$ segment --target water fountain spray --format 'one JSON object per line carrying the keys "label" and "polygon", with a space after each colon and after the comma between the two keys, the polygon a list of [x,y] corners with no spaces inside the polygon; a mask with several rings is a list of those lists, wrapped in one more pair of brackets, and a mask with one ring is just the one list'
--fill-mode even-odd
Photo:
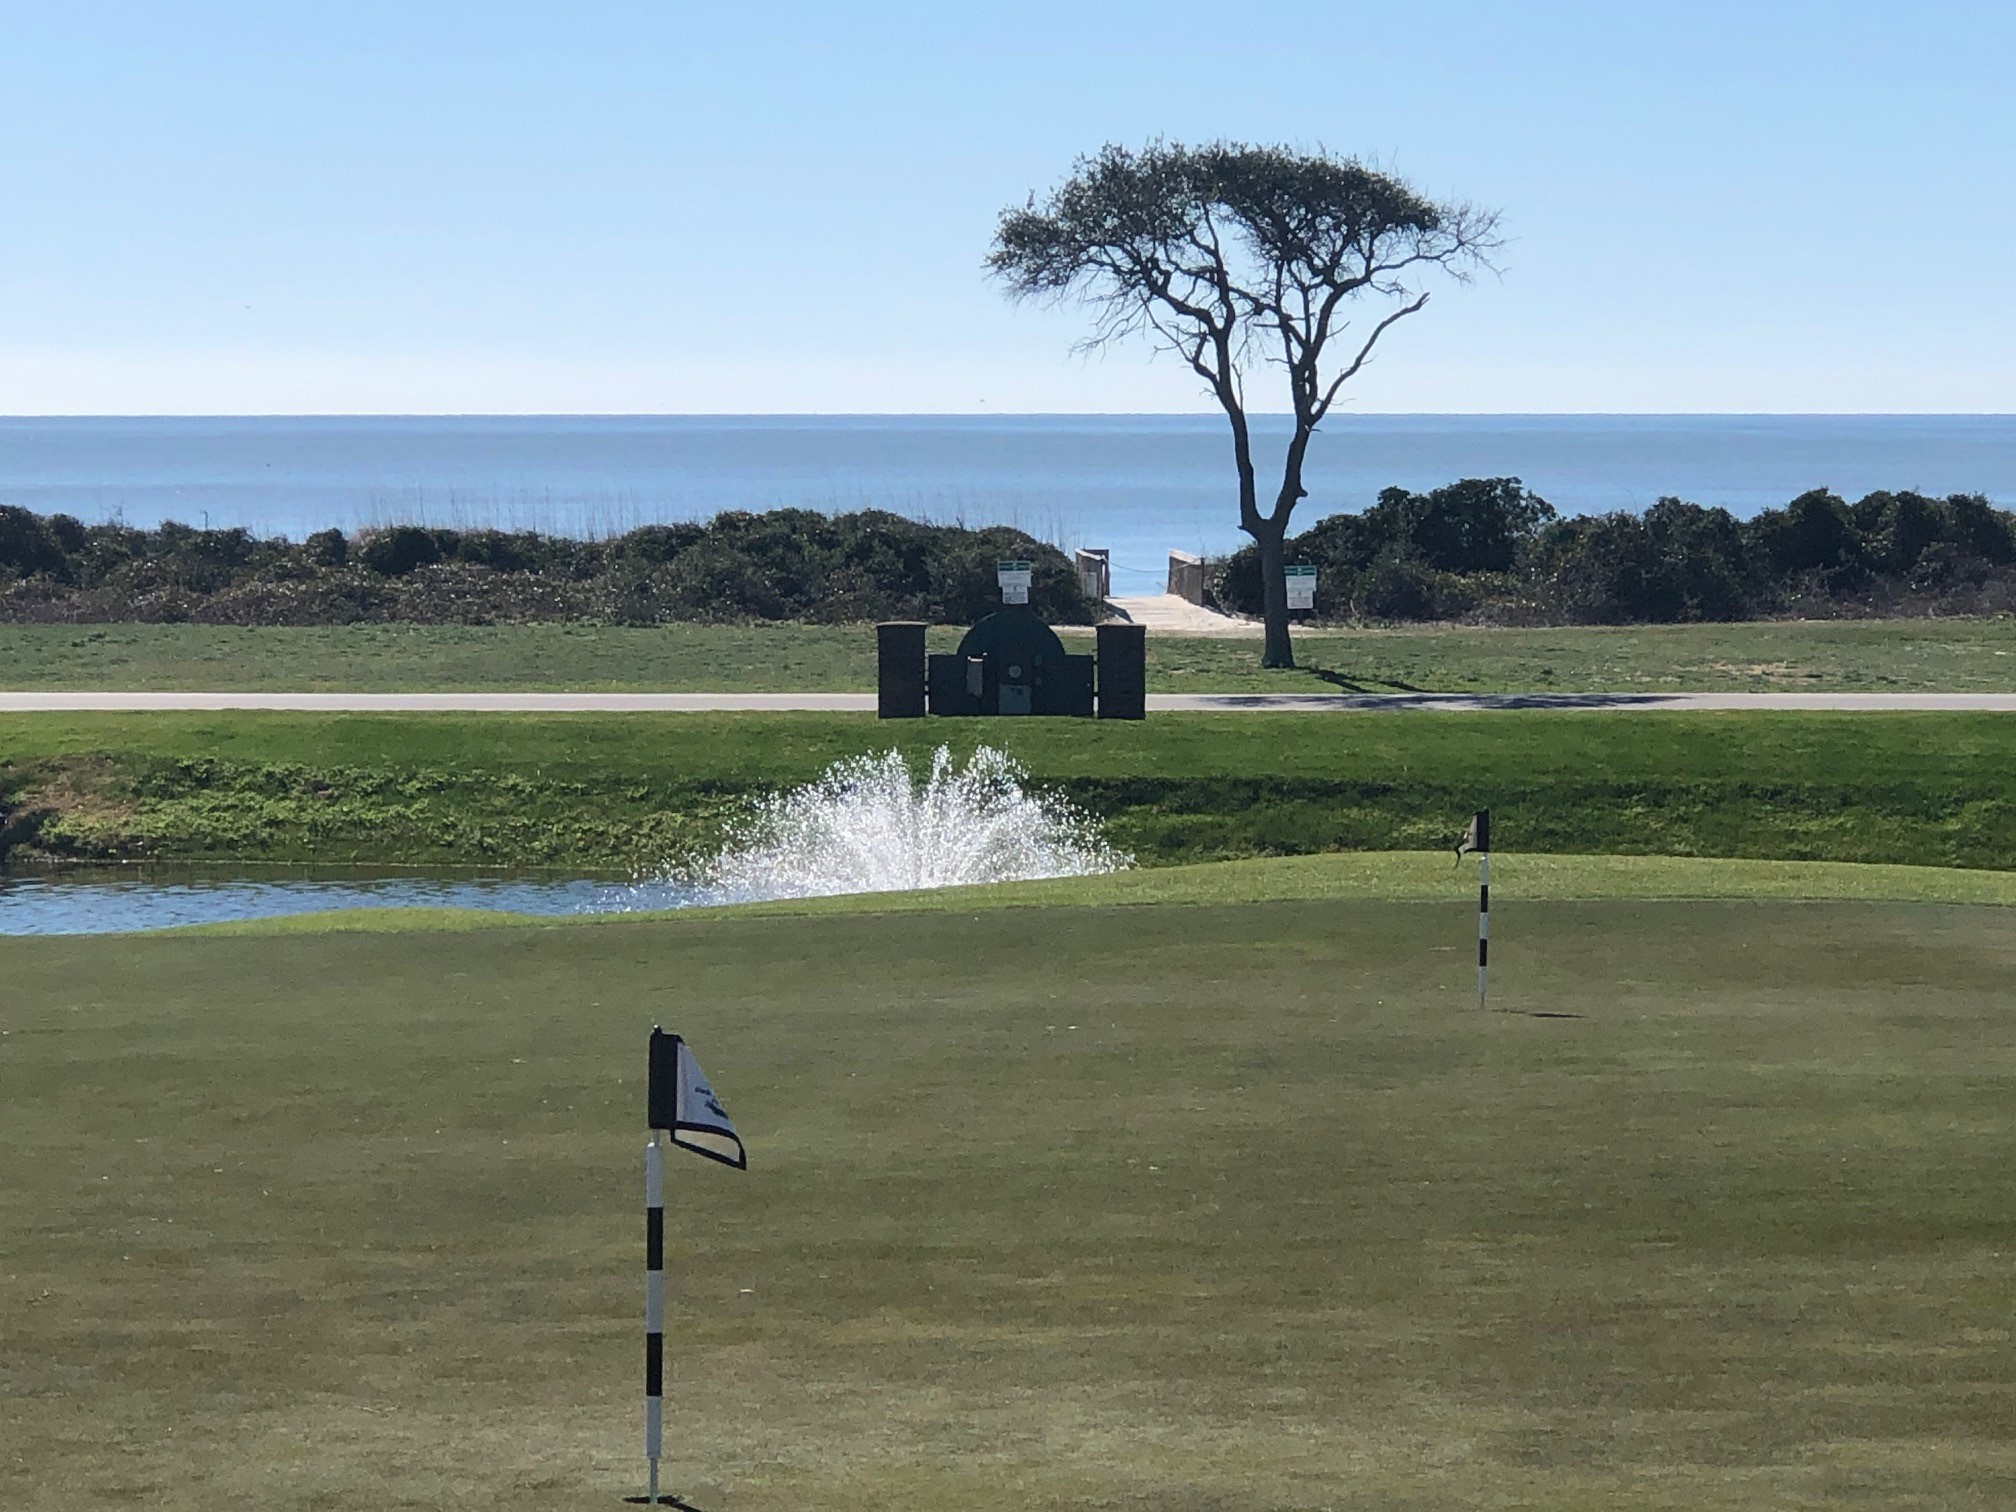
{"label": "water fountain spray", "polygon": [[932,755],[928,776],[919,782],[899,750],[842,759],[807,786],[759,800],[745,817],[730,823],[720,853],[664,879],[698,888],[703,901],[723,903],[940,887],[1110,873],[1130,866],[1133,858],[1106,843],[1095,821],[1059,797],[1026,791],[1027,774],[1011,757],[991,747],[979,746],[963,766],[956,766],[948,748],[941,746]]}

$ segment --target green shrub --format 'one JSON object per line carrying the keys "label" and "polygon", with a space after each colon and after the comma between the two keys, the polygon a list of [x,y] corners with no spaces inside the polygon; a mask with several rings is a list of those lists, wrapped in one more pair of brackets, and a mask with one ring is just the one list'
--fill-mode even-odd
{"label": "green shrub", "polygon": [[[1464,617],[1606,624],[1741,620],[1771,613],[2002,612],[2016,591],[2016,517],[1971,494],[1939,500],[1913,493],[1874,492],[1852,506],[1827,490],[1814,490],[1743,523],[1725,511],[1666,497],[1647,510],[1562,518],[1515,479],[1476,479],[1421,494],[1389,488],[1363,514],[1330,516],[1286,543],[1286,558],[1318,567],[1315,616],[1320,619],[1425,620]],[[1257,615],[1263,602],[1257,549],[1248,547],[1216,564],[1211,590],[1222,608]]]}
{"label": "green shrub", "polygon": [[367,531],[353,542],[338,530],[318,531],[301,544],[255,538],[242,529],[207,531],[172,522],[144,531],[0,507],[0,619],[18,621],[189,621],[250,625],[302,625],[380,621],[479,624],[578,620],[605,623],[783,620],[826,622],[919,618],[964,623],[999,606],[995,564],[1002,558],[1028,559],[1036,566],[1031,605],[1052,622],[1087,623],[1097,616],[1062,553],[1017,531],[928,525],[876,510],[831,516],[802,510],[724,513],[710,522],[649,526],[607,541],[581,541],[526,532],[460,531],[401,525]]}

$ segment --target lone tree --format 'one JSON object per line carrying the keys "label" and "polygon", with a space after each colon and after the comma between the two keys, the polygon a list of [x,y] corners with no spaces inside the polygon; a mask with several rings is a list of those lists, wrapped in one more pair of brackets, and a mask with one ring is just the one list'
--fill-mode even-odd
{"label": "lone tree", "polygon": [[[1077,162],[1070,177],[1041,206],[1034,200],[1002,214],[987,265],[1015,298],[1079,299],[1096,312],[1095,330],[1079,347],[1092,350],[1139,334],[1179,356],[1202,378],[1230,421],[1239,486],[1240,526],[1258,545],[1264,590],[1265,668],[1292,668],[1282,544],[1292,512],[1307,491],[1302,482],[1308,445],[1345,384],[1363,369],[1386,330],[1427,303],[1420,276],[1438,271],[1464,280],[1497,249],[1496,214],[1464,204],[1435,204],[1401,181],[1353,159],[1235,143],[1155,143],[1138,152],[1112,144]],[[1286,373],[1294,425],[1271,510],[1261,511],[1247,410],[1246,373],[1256,357]]]}

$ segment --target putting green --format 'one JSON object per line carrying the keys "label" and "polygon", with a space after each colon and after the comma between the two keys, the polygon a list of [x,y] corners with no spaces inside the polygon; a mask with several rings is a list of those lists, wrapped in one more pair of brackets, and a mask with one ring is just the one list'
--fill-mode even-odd
{"label": "putting green", "polygon": [[1493,952],[1504,1014],[1471,1009],[1470,903],[1459,897],[704,919],[469,933],[0,942],[0,1146],[16,1154],[0,1192],[0,1506],[611,1509],[639,1487],[642,1046],[653,1020],[687,1033],[751,1145],[748,1175],[684,1160],[671,1179],[671,1484],[705,1510],[1079,1508],[2006,1508],[2016,1485],[2016,1408],[2009,1376],[2016,1226],[2007,1198],[2016,1086],[2006,992],[2016,947],[2003,909],[1892,903],[1507,901]]}

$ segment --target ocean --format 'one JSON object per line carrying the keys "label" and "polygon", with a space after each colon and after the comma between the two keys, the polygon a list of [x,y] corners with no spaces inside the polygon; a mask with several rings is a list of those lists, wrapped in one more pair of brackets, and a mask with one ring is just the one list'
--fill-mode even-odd
{"label": "ocean", "polygon": [[[1220,416],[625,416],[0,418],[0,504],[148,526],[166,519],[299,538],[314,530],[406,522],[603,536],[646,523],[788,506],[830,511],[878,508],[932,521],[1014,525],[1058,545],[1109,548],[1118,591],[1147,591],[1163,577],[1168,549],[1216,553],[1240,546],[1227,430]],[[1690,416],[1346,415],[1332,419],[1313,445],[1298,526],[1367,505],[1387,485],[1426,489],[1467,476],[1516,476],[1566,514],[1642,507],[1668,493],[1748,515],[1821,485],[1853,498],[1877,488],[1984,493],[2006,507],[2016,504],[2016,416]],[[1264,464],[1278,457],[1288,429],[1283,417],[1256,418]]]}

